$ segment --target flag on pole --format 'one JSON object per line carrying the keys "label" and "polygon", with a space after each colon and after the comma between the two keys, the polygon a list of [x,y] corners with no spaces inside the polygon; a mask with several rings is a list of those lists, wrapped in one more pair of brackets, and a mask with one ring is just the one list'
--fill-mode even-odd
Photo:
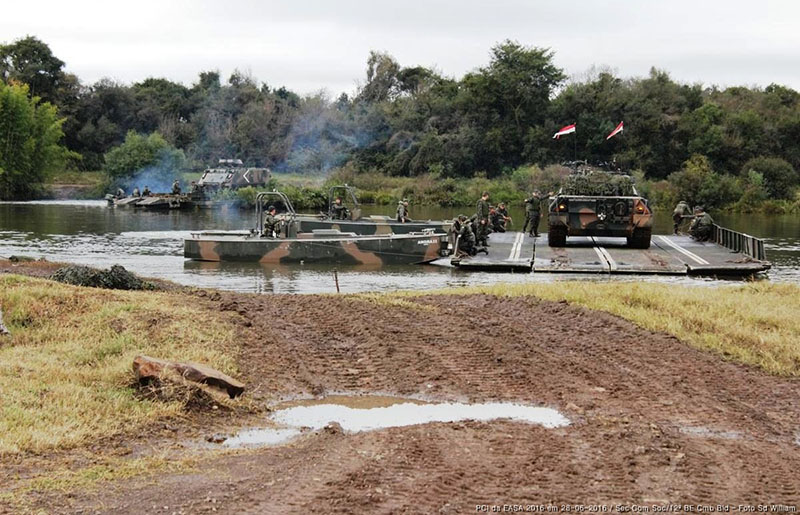
{"label": "flag on pole", "polygon": [[620,122],[618,126],[607,136],[607,140],[611,138],[617,134],[623,131],[623,122]]}
{"label": "flag on pole", "polygon": [[576,124],[572,124],[562,128],[557,132],[554,134],[553,139],[558,139],[561,137],[560,136],[576,132]]}

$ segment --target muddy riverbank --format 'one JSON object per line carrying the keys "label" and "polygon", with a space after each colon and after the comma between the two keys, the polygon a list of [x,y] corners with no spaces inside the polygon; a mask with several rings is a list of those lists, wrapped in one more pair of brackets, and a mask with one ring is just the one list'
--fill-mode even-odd
{"label": "muddy riverbank", "polygon": [[[441,402],[509,402],[553,408],[569,419],[568,427],[547,427],[509,420],[442,422],[355,433],[332,429],[310,431],[287,444],[244,451],[206,453],[191,467],[161,470],[69,490],[38,489],[28,493],[29,507],[54,512],[163,513],[302,513],[313,511],[352,513],[424,512],[473,513],[478,505],[583,504],[795,504],[800,495],[800,480],[794,472],[800,467],[800,380],[776,376],[694,349],[669,334],[645,330],[610,314],[529,296],[503,297],[482,294],[418,296],[403,299],[389,296],[262,296],[211,291],[171,292],[217,313],[238,326],[233,352],[250,401],[267,406],[289,399],[347,395],[389,395]],[[150,454],[167,447],[176,462],[210,431],[231,432],[257,423],[261,415],[210,417],[188,412],[184,421],[193,431],[155,429]],[[114,438],[108,449],[146,448],[147,435]]]}

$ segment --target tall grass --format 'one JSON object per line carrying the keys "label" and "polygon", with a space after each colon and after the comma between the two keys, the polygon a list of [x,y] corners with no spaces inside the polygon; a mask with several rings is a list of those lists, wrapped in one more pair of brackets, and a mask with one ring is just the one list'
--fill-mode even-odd
{"label": "tall grass", "polygon": [[201,362],[235,376],[235,364],[228,351],[233,341],[235,329],[232,322],[187,301],[186,294],[108,291],[64,285],[43,280],[3,274],[0,278],[0,305],[12,335],[0,339],[0,454],[74,447],[96,438],[131,431],[156,420],[178,415],[184,406],[179,402],[153,402],[134,398],[132,360],[137,354],[147,354],[162,358]]}

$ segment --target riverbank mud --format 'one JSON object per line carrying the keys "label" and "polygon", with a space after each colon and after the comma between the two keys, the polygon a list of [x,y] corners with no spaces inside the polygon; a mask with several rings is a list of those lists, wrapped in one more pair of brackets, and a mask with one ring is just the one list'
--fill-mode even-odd
{"label": "riverbank mud", "polygon": [[[693,349],[668,334],[649,332],[612,315],[531,297],[499,297],[488,295],[434,295],[383,301],[357,296],[263,296],[200,291],[201,301],[240,320],[237,363],[254,402],[274,406],[285,400],[340,394],[401,396],[436,402],[510,402],[555,408],[570,420],[568,426],[551,428],[508,420],[441,422],[354,433],[340,430],[309,430],[289,443],[233,453],[220,451],[190,471],[157,473],[156,477],[124,479],[69,493],[43,492],[36,494],[36,507],[49,511],[152,512],[303,513],[476,512],[476,506],[552,504],[729,504],[780,503],[794,506],[800,496],[800,449],[795,441],[800,427],[800,380],[775,376]],[[235,429],[227,418],[226,431],[253,427],[253,418]]]}

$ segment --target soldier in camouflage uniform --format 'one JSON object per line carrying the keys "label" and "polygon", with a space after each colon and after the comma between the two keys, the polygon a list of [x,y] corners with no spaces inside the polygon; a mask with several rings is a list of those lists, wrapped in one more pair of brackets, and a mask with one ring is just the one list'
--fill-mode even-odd
{"label": "soldier in camouflage uniform", "polygon": [[410,218],[408,206],[408,200],[404,199],[398,203],[396,214],[396,221],[402,223],[410,222]]}
{"label": "soldier in camouflage uniform", "polygon": [[538,237],[538,229],[541,213],[541,201],[542,199],[539,191],[535,191],[530,197],[524,200],[525,205],[526,217],[522,232],[525,233],[528,228],[529,223],[530,227],[529,235],[532,236]]}
{"label": "soldier in camouflage uniform", "polygon": [[331,207],[330,218],[338,220],[345,220],[349,218],[349,211],[346,206],[343,205],[341,197],[337,197],[334,201],[334,203]]}
{"label": "soldier in camouflage uniform", "polygon": [[498,208],[490,208],[490,225],[493,232],[506,232],[505,225],[505,220]]}
{"label": "soldier in camouflage uniform", "polygon": [[684,217],[688,217],[692,215],[692,211],[687,202],[683,201],[680,201],[675,208],[672,215],[673,221],[673,226],[674,234],[678,234],[679,227],[682,222]]}
{"label": "soldier in camouflage uniform", "polygon": [[496,210],[503,218],[504,222],[504,228],[506,224],[505,222],[507,222],[511,220],[508,210],[505,203],[504,202],[500,202]]}
{"label": "soldier in camouflage uniform", "polygon": [[133,189],[132,196],[135,197],[140,197],[140,191],[138,187],[136,187]]}
{"label": "soldier in camouflage uniform", "polygon": [[458,235],[458,253],[463,255],[474,256],[480,251],[488,253],[485,247],[477,247],[477,240],[471,224],[465,215],[459,215],[458,220],[460,228]]}
{"label": "soldier in camouflage uniform", "polygon": [[478,201],[476,206],[477,228],[477,235],[476,233],[477,244],[488,247],[489,221],[490,208],[488,202],[489,196],[488,192],[484,192]]}
{"label": "soldier in camouflage uniform", "polygon": [[179,182],[176,178],[172,185],[172,194],[173,194],[177,195],[181,193],[181,190]]}
{"label": "soldier in camouflage uniform", "polygon": [[142,193],[142,196],[149,196],[151,195],[151,191],[147,185],[145,185],[145,186],[141,193]]}
{"label": "soldier in camouflage uniform", "polygon": [[694,209],[695,217],[690,226],[689,231],[692,238],[698,241],[708,241],[711,236],[714,222],[711,216],[705,212],[703,206],[696,206]]}
{"label": "soldier in camouflage uniform", "polygon": [[261,237],[266,237],[271,238],[275,237],[279,233],[279,229],[280,221],[276,217],[276,210],[275,206],[271,205],[267,208],[267,213],[264,218],[264,229]]}

